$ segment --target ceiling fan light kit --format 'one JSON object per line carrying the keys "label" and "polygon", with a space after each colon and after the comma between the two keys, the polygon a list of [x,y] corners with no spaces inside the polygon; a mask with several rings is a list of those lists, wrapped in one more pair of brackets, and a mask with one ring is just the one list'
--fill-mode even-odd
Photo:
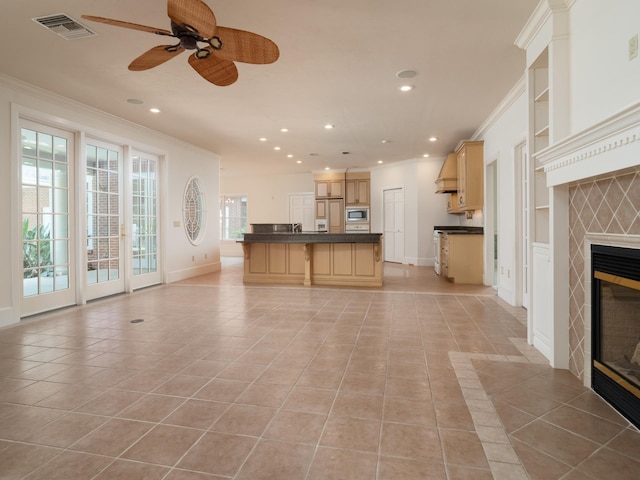
{"label": "ceiling fan light kit", "polygon": [[218,26],[213,11],[201,0],[168,0],[167,12],[171,22],[171,31],[124,21],[89,15],[81,15],[84,19],[120,27],[143,31],[149,33],[177,38],[179,43],[172,45],[160,45],[152,48],[132,61],[128,68],[133,71],[139,71],[151,69],[169,60],[186,50],[196,50],[189,57],[188,62],[191,67],[206,80],[218,86],[225,86],[233,84],[239,78],[235,62],[258,64],[271,64],[279,58],[279,49],[273,41],[255,33],[227,27]]}

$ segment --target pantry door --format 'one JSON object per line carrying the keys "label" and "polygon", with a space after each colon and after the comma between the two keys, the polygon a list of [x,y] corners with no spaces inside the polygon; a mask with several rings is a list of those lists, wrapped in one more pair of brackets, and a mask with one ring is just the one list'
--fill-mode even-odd
{"label": "pantry door", "polygon": [[86,276],[85,295],[88,300],[124,292],[125,288],[124,239],[123,200],[123,171],[124,157],[122,147],[87,138],[85,151],[86,209]]}
{"label": "pantry door", "polygon": [[404,257],[404,196],[402,188],[383,190],[383,199],[384,203],[383,207],[384,237],[384,261],[388,262],[403,263]]}
{"label": "pantry door", "polygon": [[20,119],[20,161],[22,254],[22,299],[21,317],[76,304],[75,257],[76,259],[73,184],[75,135],[71,132]]}

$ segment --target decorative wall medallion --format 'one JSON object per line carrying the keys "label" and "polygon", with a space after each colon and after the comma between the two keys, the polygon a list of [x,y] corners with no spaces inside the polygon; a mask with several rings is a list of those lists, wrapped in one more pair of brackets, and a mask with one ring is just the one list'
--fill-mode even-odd
{"label": "decorative wall medallion", "polygon": [[192,244],[196,245],[200,243],[204,235],[205,229],[205,215],[204,194],[198,177],[191,177],[188,181],[186,186],[184,195],[183,218],[186,234]]}

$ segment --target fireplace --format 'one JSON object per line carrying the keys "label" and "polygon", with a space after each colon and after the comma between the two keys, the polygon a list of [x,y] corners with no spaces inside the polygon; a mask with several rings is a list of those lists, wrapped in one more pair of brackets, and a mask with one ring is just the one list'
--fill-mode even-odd
{"label": "fireplace", "polygon": [[640,427],[640,249],[593,244],[591,248],[592,278],[592,388],[637,427]]}

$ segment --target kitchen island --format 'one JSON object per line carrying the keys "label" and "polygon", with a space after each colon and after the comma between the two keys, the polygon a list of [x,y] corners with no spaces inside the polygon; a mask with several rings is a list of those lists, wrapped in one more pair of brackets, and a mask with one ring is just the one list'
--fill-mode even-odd
{"label": "kitchen island", "polygon": [[309,232],[289,233],[273,232],[271,233],[246,233],[241,243],[244,251],[244,282],[262,284],[295,284],[309,286],[314,285],[382,287],[382,233],[331,233]]}

